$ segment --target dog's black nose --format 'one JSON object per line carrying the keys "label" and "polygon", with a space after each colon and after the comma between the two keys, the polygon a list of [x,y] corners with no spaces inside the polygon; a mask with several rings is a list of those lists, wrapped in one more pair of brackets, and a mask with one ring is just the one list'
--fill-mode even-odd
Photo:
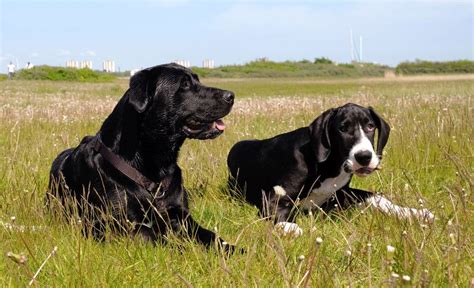
{"label": "dog's black nose", "polygon": [[371,160],[372,156],[372,152],[367,150],[363,150],[365,151],[356,152],[354,156],[357,162],[361,165],[365,166],[369,164]]}
{"label": "dog's black nose", "polygon": [[229,91],[225,91],[227,92],[224,92],[223,97],[224,101],[226,101],[228,103],[233,103],[234,99],[234,93]]}

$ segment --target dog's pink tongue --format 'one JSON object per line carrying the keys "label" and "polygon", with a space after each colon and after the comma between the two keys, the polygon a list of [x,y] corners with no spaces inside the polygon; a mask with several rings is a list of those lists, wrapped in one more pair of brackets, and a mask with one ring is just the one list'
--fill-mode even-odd
{"label": "dog's pink tongue", "polygon": [[225,125],[223,121],[220,119],[219,119],[215,121],[214,124],[215,128],[221,131],[223,131],[225,129]]}

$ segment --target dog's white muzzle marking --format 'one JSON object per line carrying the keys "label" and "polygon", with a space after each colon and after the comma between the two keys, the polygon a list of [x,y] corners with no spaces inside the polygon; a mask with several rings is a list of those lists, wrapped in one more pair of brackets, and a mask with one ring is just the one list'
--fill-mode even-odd
{"label": "dog's white muzzle marking", "polygon": [[[358,141],[352,148],[349,153],[349,157],[348,160],[351,161],[352,166],[352,170],[354,171],[360,168],[367,167],[371,169],[376,169],[380,162],[379,158],[376,154],[374,150],[373,146],[371,142],[368,138],[360,125],[359,124],[360,137]],[[355,156],[356,154],[365,151],[370,151],[372,155],[370,162],[367,166],[362,165],[358,163]]]}

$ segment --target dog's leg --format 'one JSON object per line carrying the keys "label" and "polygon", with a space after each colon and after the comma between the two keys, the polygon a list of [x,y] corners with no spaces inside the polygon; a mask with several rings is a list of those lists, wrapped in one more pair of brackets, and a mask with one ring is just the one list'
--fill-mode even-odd
{"label": "dog's leg", "polygon": [[334,196],[320,206],[321,209],[327,213],[334,209],[346,209],[356,204],[363,203],[370,197],[374,195],[374,193],[358,189],[350,188],[346,185],[346,186],[337,191]]}
{"label": "dog's leg", "polygon": [[218,248],[221,249],[227,253],[233,253],[236,248],[234,245],[231,245],[219,237],[213,232],[204,228],[197,223],[189,214],[185,219],[187,228],[188,235],[191,237],[195,237],[199,242],[203,244],[207,247],[210,247],[214,243],[218,242]]}
{"label": "dog's leg", "polygon": [[419,209],[406,207],[402,207],[394,204],[391,201],[380,195],[374,195],[367,198],[365,202],[368,205],[380,211],[389,215],[393,215],[401,219],[412,219],[414,218],[421,221],[431,223],[434,221],[435,217],[428,209]]}
{"label": "dog's leg", "polygon": [[435,217],[428,209],[419,209],[406,207],[402,207],[393,203],[389,200],[381,195],[363,190],[345,187],[338,191],[335,198],[327,203],[327,210],[333,209],[336,204],[343,209],[355,204],[365,204],[386,214],[395,216],[401,219],[417,219],[425,222],[432,223]]}
{"label": "dog's leg", "polygon": [[[270,200],[269,206],[269,210],[273,211],[275,224],[274,229],[279,233],[284,236],[291,236],[296,238],[302,235],[303,231],[298,224],[294,223],[295,219],[294,203],[284,198],[275,197],[274,199]],[[284,189],[280,187],[279,189]]]}
{"label": "dog's leg", "polygon": [[200,243],[207,247],[211,247],[214,243],[218,244],[220,249],[223,249],[226,253],[231,253],[235,250],[235,246],[228,244],[227,242],[220,238],[213,232],[199,225],[192,217],[187,209],[175,208],[174,211],[168,211],[170,218],[173,230],[178,231],[185,232],[190,238],[195,239]]}

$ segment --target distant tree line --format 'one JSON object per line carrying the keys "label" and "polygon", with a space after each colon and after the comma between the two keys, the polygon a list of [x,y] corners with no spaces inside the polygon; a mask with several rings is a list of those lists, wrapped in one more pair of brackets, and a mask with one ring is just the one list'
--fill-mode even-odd
{"label": "distant tree line", "polygon": [[[315,58],[313,61],[305,59],[297,61],[274,62],[265,57],[259,58],[243,65],[229,65],[217,67],[213,69],[196,67],[191,68],[201,77],[229,78],[253,78],[276,77],[319,77],[323,78],[342,77],[352,78],[361,77],[383,77],[386,71],[394,71],[400,75],[435,74],[459,74],[474,73],[474,61],[466,60],[439,62],[417,60],[413,62],[403,62],[399,64],[394,68],[384,65],[369,63],[361,63],[355,62],[348,64],[339,64],[326,57]],[[86,69],[82,69],[48,66],[37,66],[31,69],[23,69],[18,71],[13,79],[34,80],[71,81],[96,82],[112,81],[118,77],[129,77],[129,71],[113,73],[108,73]],[[0,74],[0,81],[8,79],[5,74]]]}
{"label": "distant tree line", "polygon": [[370,63],[338,64],[327,58],[321,57],[312,61],[305,59],[298,61],[290,61],[278,62],[272,61],[267,58],[261,58],[242,65],[230,65],[222,66],[212,69],[195,67],[191,68],[201,77],[230,78],[250,78],[279,77],[320,77],[324,78],[339,77],[345,77],[349,78],[358,77],[383,77],[386,70],[391,69],[388,66]]}
{"label": "distant tree line", "polygon": [[455,61],[439,62],[425,61],[421,60],[417,60],[413,62],[403,62],[397,65],[396,70],[395,68],[397,74],[407,75],[424,74],[457,74],[474,73],[474,61],[464,60]]}

